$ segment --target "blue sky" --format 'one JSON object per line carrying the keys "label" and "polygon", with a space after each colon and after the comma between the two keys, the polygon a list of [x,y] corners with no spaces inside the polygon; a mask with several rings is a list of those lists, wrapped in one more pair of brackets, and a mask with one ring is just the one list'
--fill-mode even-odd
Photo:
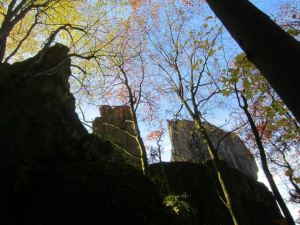
{"label": "blue sky", "polygon": [[[283,4],[288,3],[292,3],[292,4],[297,6],[298,11],[300,11],[300,1],[298,0],[250,0],[254,5],[269,16],[273,18],[279,11],[279,7]],[[224,34],[224,35],[228,42],[226,43],[227,47],[228,48],[226,52],[227,52],[229,58],[235,55],[236,53],[241,52],[241,50],[237,44],[232,39],[228,33],[226,34]],[[274,176],[276,183],[280,185],[279,186],[280,191],[284,198],[288,199],[290,195],[286,192],[286,188],[284,185],[280,176]],[[289,203],[288,206],[294,218],[298,218],[296,217],[299,216],[300,210],[299,203],[298,205]],[[270,189],[266,178],[261,168],[260,167],[258,174],[258,179],[262,182]],[[221,116],[221,120],[216,118],[213,122],[217,124],[223,123],[222,122],[223,118],[222,117],[226,117],[226,113],[222,112],[220,112],[222,116]]]}
{"label": "blue sky", "polygon": [[[268,15],[272,17],[279,12],[279,6],[285,3],[294,3],[300,9],[300,0],[251,0],[252,3]],[[238,53],[242,51],[239,47],[226,31],[224,32],[222,37],[225,45],[226,58],[230,59],[234,57]],[[218,108],[217,116],[213,116],[209,117],[209,121],[217,125],[223,125],[225,120],[228,118],[228,112],[225,108],[223,110]],[[99,115],[99,111],[97,106],[84,106],[83,109],[85,109],[85,116],[88,120],[92,120]],[[169,161],[170,157],[171,146],[170,141],[167,134],[164,139],[164,149],[163,160]],[[289,204],[289,207],[294,217],[298,216],[297,215],[297,211],[300,209],[294,205]],[[259,180],[263,182],[268,186],[265,178],[262,172],[263,171],[259,171]],[[146,126],[142,124],[141,127],[142,134],[145,136],[149,130]],[[285,189],[282,187],[281,189],[284,196],[288,198],[287,193],[283,191]],[[230,124],[225,128],[230,129],[231,124]],[[280,177],[275,177],[276,180],[280,180]]]}

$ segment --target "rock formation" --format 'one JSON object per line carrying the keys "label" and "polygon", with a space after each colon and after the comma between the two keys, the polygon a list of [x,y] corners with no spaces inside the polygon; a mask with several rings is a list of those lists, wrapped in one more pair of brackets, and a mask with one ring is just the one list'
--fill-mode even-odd
{"label": "rock formation", "polygon": [[129,224],[164,225],[169,224],[168,217],[162,206],[162,201],[152,182],[131,166],[119,159],[111,144],[87,132],[75,112],[75,100],[69,89],[68,78],[71,74],[67,47],[60,45],[56,45],[43,50],[37,55],[23,62],[12,64],[0,64],[0,107],[1,111],[0,122],[0,209],[0,225],[92,225]]}
{"label": "rock formation", "polygon": [[0,122],[1,126],[0,133],[0,167],[13,166],[19,164],[36,163],[54,160],[74,159],[82,156],[82,152],[75,150],[79,140],[88,134],[86,130],[80,122],[75,111],[75,100],[69,91],[69,86],[68,79],[71,73],[70,68],[70,60],[67,56],[68,50],[65,46],[57,45],[45,51],[41,51],[38,55],[23,62],[16,63],[12,65],[8,64],[0,64],[0,109],[1,113]]}
{"label": "rock formation", "polygon": [[[23,62],[12,64],[0,64],[0,94],[1,108],[0,127],[0,225],[110,225],[114,224],[149,225],[218,225],[223,224],[232,225],[231,219],[225,206],[219,201],[213,176],[206,174],[210,165],[202,165],[191,163],[173,163],[151,166],[150,177],[146,177],[123,159],[110,143],[86,131],[76,115],[74,98],[69,90],[68,78],[71,74],[67,48],[61,45],[56,45],[41,51],[37,56]],[[274,225],[275,221],[281,222],[282,218],[273,198],[264,185],[232,169],[227,169],[233,187],[235,187],[236,198],[240,198],[247,211],[251,225]],[[163,207],[164,198],[171,194],[187,196],[183,205],[188,210],[178,213],[177,207],[180,202],[176,201],[167,207]],[[112,116],[111,121],[115,121],[115,114],[111,112],[109,107],[104,108],[102,116],[107,117]],[[125,138],[117,133],[116,139],[120,138],[125,143]],[[166,176],[160,176],[162,165]],[[167,178],[169,189],[163,187]]]}
{"label": "rock formation", "polygon": [[[175,120],[173,121],[168,121],[168,125],[170,137],[172,144],[172,155],[171,161],[182,161],[199,163],[203,162],[209,158],[207,147],[202,138],[199,131],[195,131],[194,124],[192,121],[184,120]],[[232,132],[229,136],[227,132],[214,126],[214,125],[207,123],[206,122],[205,126],[213,143],[215,147],[219,146],[218,148],[218,152],[221,159],[225,160],[229,167],[234,168],[251,177],[257,180],[257,174],[258,168],[256,164],[255,160],[253,156],[239,137]]]}
{"label": "rock formation", "polygon": [[[221,189],[212,178],[210,174],[212,170],[212,165],[209,160],[209,163],[204,165],[186,162],[173,162],[150,165],[149,170],[152,174],[158,174],[168,180],[170,191],[173,196],[177,197],[174,205],[180,213],[175,223],[179,225],[186,224],[209,225],[213,224],[218,225],[222,224],[227,225],[232,224],[230,215],[221,201],[215,188],[221,193]],[[244,175],[238,171],[230,168],[224,165],[224,168],[228,176],[236,198],[240,200],[245,210],[251,225],[274,225],[286,222],[282,218],[280,211],[271,193],[264,184],[256,181],[250,177]],[[214,179],[217,180],[217,175],[213,174]],[[161,166],[163,168],[163,174]]]}
{"label": "rock formation", "polygon": [[134,129],[132,125],[132,117],[129,106],[117,106],[101,105],[100,110],[101,117],[97,117],[93,122],[93,133],[107,140],[111,141],[114,145],[130,154],[134,156],[139,157],[140,153],[136,140],[127,133],[128,132],[134,135]]}

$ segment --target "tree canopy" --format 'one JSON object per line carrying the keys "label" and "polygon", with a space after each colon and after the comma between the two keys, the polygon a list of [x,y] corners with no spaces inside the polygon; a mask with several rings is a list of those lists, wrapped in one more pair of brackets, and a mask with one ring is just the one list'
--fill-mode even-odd
{"label": "tree canopy", "polygon": [[[158,0],[152,1],[130,0],[115,1],[97,0],[2,0],[0,4],[0,63],[12,63],[21,61],[59,42],[69,48],[69,56],[72,61],[72,76],[70,83],[78,104],[78,110],[84,123],[89,127],[96,107],[102,104],[129,105],[133,119],[134,137],[140,147],[141,164],[146,175],[147,157],[157,157],[161,161],[166,128],[165,120],[181,118],[193,120],[209,145],[210,139],[201,123],[209,121],[227,129],[228,133],[236,132],[242,137],[258,160],[265,161],[271,175],[282,177],[290,196],[290,201],[299,204],[300,200],[299,148],[300,135],[298,107],[290,97],[296,96],[298,83],[291,78],[288,82],[283,74],[297,77],[296,70],[299,53],[292,49],[295,45],[298,50],[300,19],[299,7],[293,1],[281,4],[273,18],[286,32],[261,13],[244,1],[228,1]],[[230,191],[226,193],[226,175],[223,180],[225,192],[220,196],[230,209]],[[210,144],[211,159],[217,158],[217,146]],[[231,15],[229,8],[240,4],[242,9],[233,10]],[[257,144],[258,138],[266,159],[260,154],[262,150]],[[235,44],[229,33],[237,40],[241,49]],[[254,19],[248,19],[251,12],[256,15]],[[220,170],[217,159],[215,169]],[[294,224],[290,218],[288,224]],[[235,224],[240,224],[238,217]],[[261,21],[261,27],[256,21]],[[275,38],[269,38],[273,33]],[[237,203],[233,208],[239,208]],[[292,91],[288,89],[290,83]],[[235,216],[234,210],[230,213]]]}

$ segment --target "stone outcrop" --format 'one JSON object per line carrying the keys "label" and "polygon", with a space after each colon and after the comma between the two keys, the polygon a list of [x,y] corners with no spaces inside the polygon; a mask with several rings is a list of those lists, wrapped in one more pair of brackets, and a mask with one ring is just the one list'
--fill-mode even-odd
{"label": "stone outcrop", "polygon": [[[209,157],[206,144],[200,134],[199,131],[195,130],[193,121],[183,120],[174,120],[172,121],[168,121],[168,125],[170,137],[172,144],[172,152],[171,161],[183,161],[190,162],[201,163],[210,158]],[[207,129],[209,135],[212,140],[215,147],[219,145],[218,149],[218,153],[221,159],[225,160],[229,167],[234,168],[251,177],[257,180],[257,173],[258,169],[257,165],[253,156],[249,150],[238,136],[233,133],[228,135],[227,132],[208,123],[205,123],[206,131]]]}
{"label": "stone outcrop", "polygon": [[12,64],[0,64],[0,108],[1,112],[0,121],[0,209],[0,225],[96,225],[100,224],[165,225],[170,223],[162,205],[162,201],[153,184],[137,170],[120,159],[109,142],[104,141],[95,135],[89,134],[81,123],[75,111],[75,100],[69,89],[68,78],[71,74],[67,47],[60,45],[42,50],[39,54],[23,62]]}
{"label": "stone outcrop", "polygon": [[[191,224],[204,225],[202,224],[212,225],[210,224],[218,225],[222,224],[227,225],[232,224],[230,215],[224,204],[221,201],[216,190],[221,194],[221,186],[216,186],[217,174],[211,175],[212,165],[209,160],[208,163],[200,164],[185,162],[173,162],[150,165],[149,170],[152,175],[156,174],[161,176],[168,181],[169,192],[174,196],[177,196],[174,206],[180,212],[176,220],[173,225]],[[235,195],[241,202],[246,212],[246,215],[251,225],[269,225],[284,224],[285,222],[282,217],[279,209],[273,196],[264,184],[258,182],[234,169],[232,169],[224,165],[224,169],[229,179]]]}
{"label": "stone outcrop", "polygon": [[132,125],[132,117],[129,106],[117,106],[101,105],[100,110],[101,117],[97,117],[93,122],[93,133],[105,139],[110,141],[118,147],[134,156],[139,157],[140,153],[139,150],[138,145],[135,139],[128,134],[129,133],[134,135],[134,129]]}
{"label": "stone outcrop", "polygon": [[68,52],[68,48],[58,44],[53,47],[40,52],[38,55],[23,62],[19,62],[12,65],[8,64],[0,64],[0,109],[1,113],[0,120],[0,167],[14,166],[21,164],[30,164],[44,162],[54,160],[71,160],[76,158],[83,157],[82,149],[76,148],[80,145],[79,140],[88,134],[88,133],[79,120],[75,110],[75,100],[69,90],[69,86],[68,79],[71,74],[70,67],[70,60],[67,56]]}
{"label": "stone outcrop", "polygon": [[[0,64],[0,98],[1,102],[0,133],[0,225],[110,225],[114,224],[149,225],[218,225],[223,224],[232,225],[228,211],[220,201],[217,195],[215,184],[207,173],[207,166],[191,163],[172,163],[162,164],[165,172],[161,177],[161,165],[155,165],[150,168],[151,177],[146,177],[122,158],[109,142],[105,141],[93,134],[89,134],[80,122],[75,112],[75,100],[69,90],[68,78],[71,74],[67,48],[61,45],[56,45],[42,51],[36,56],[23,62],[12,64]],[[274,221],[280,221],[282,218],[273,198],[264,186],[236,170],[228,170],[232,184],[236,188],[236,197],[242,199],[252,225],[274,225]],[[163,207],[164,197],[174,193],[180,195],[186,195],[184,207],[192,210],[178,214],[170,207]],[[111,121],[115,121],[115,115],[107,107],[102,114],[107,118],[112,116]],[[167,179],[170,189],[162,188]],[[125,121],[130,118],[125,116],[121,121]],[[119,136],[125,142],[126,137]],[[117,126],[123,126],[120,121]],[[177,207],[178,200],[173,206]],[[119,138],[118,133],[115,138]]]}

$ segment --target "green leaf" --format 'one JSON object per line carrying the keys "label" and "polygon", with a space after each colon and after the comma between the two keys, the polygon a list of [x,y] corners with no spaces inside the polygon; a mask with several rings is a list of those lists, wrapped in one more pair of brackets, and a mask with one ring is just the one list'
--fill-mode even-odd
{"label": "green leaf", "polygon": [[300,177],[298,178],[294,178],[294,181],[299,184],[300,182]]}
{"label": "green leaf", "polygon": [[205,21],[207,21],[213,18],[213,16],[209,16],[205,18]]}
{"label": "green leaf", "polygon": [[232,93],[233,89],[231,88],[226,88],[228,89],[223,89],[221,92],[222,95],[227,97]]}
{"label": "green leaf", "polygon": [[291,176],[292,175],[294,171],[289,169],[290,170],[286,170],[285,173],[286,176]]}

